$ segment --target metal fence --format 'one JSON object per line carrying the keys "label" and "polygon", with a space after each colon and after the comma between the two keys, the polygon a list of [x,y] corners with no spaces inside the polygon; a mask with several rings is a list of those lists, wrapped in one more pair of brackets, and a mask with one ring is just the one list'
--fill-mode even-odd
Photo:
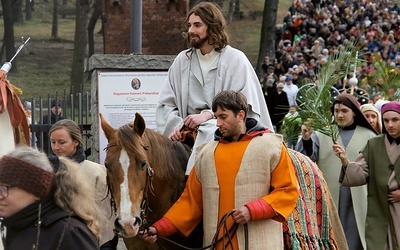
{"label": "metal fence", "polygon": [[[49,92],[46,98],[38,97],[37,99],[33,98],[29,100],[24,100],[31,103],[31,108],[32,112],[30,129],[31,129],[31,146],[47,153],[52,153],[50,139],[48,133],[52,125],[57,121],[61,119],[70,119],[75,121],[81,129],[84,141],[84,147],[86,156],[91,155],[92,141],[93,137],[91,131],[92,120],[90,113],[90,96],[89,92],[83,93],[81,92],[75,95],[71,94],[67,94],[65,90],[60,94],[56,91],[52,97]],[[51,114],[51,104],[54,100],[57,104],[61,101],[62,112],[61,115],[56,114],[52,123]],[[46,115],[48,118],[46,123],[43,119]]]}

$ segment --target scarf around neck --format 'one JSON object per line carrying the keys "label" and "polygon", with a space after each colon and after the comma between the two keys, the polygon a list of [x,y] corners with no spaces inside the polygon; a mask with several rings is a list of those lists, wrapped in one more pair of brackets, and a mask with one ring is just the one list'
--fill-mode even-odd
{"label": "scarf around neck", "polygon": [[48,212],[52,208],[56,205],[53,199],[53,191],[48,194],[41,199],[31,204],[14,214],[9,217],[3,219],[3,223],[7,228],[15,230],[21,230],[29,226],[35,225],[36,227],[38,224],[39,207],[41,211],[41,217]]}
{"label": "scarf around neck", "polygon": [[83,162],[86,158],[86,156],[84,152],[84,150],[82,146],[83,145],[79,145],[76,150],[75,154],[69,157],[71,159],[79,163]]}

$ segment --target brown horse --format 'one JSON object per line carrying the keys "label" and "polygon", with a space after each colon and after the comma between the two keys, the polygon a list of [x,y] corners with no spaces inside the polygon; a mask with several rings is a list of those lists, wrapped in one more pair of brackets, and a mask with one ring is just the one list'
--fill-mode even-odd
{"label": "brown horse", "polygon": [[[145,122],[141,115],[136,112],[134,122],[123,126],[118,129],[113,129],[100,113],[101,126],[108,141],[105,163],[107,170],[108,184],[114,200],[117,218],[115,224],[118,234],[123,237],[128,249],[159,249],[157,244],[150,245],[138,236],[139,231],[148,225],[152,225],[156,221],[161,218],[179,197],[185,186],[185,169],[190,153],[190,149],[180,143],[172,141],[168,138],[150,129],[146,129]],[[171,240],[190,247],[198,247],[202,246],[201,224],[189,238],[176,235]],[[169,245],[169,243],[160,239],[160,244],[166,249],[178,249],[178,247]]]}

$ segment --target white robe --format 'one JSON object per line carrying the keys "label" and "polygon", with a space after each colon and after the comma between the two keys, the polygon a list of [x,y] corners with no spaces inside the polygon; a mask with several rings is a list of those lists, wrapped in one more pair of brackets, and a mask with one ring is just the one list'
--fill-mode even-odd
{"label": "white robe", "polygon": [[[191,114],[190,110],[195,110],[197,114],[204,110],[211,110],[212,101],[215,95],[224,90],[229,90],[240,91],[246,96],[251,108],[248,113],[248,117],[254,118],[273,132],[273,128],[260,84],[257,76],[252,66],[244,53],[227,45],[221,52],[219,57],[212,66],[204,80],[196,53],[192,53],[186,54],[187,50],[180,52],[169,69],[168,76],[159,95],[159,101],[156,111],[157,131],[167,136],[178,126],[181,126],[185,117]],[[216,127],[216,120],[212,119],[200,125],[198,134],[188,165],[186,174],[188,174],[193,166],[196,148],[206,142],[213,140]],[[198,107],[189,107],[190,103],[195,103]],[[199,90],[199,93],[192,92]]]}

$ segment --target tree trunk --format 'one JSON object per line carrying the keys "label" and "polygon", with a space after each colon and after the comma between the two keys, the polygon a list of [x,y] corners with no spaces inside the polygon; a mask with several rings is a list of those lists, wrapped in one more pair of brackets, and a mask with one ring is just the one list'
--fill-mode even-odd
{"label": "tree trunk", "polygon": [[76,22],[75,27],[74,48],[72,65],[71,80],[71,85],[76,93],[79,91],[79,87],[84,81],[84,61],[87,56],[87,52],[86,48],[87,44],[87,23],[89,6],[89,2],[86,0],[77,0],[76,3]]}
{"label": "tree trunk", "polygon": [[29,0],[25,0],[25,19],[27,20],[31,20],[32,18],[32,4],[34,3]]}
{"label": "tree trunk", "polygon": [[15,23],[22,23],[23,21],[22,6],[23,0],[13,0],[11,6],[11,11],[14,24]]}
{"label": "tree trunk", "polygon": [[92,56],[94,53],[95,52],[94,31],[97,21],[101,16],[102,10],[102,4],[101,0],[96,0],[95,4],[94,5],[94,9],[91,17],[89,21],[88,28],[88,38],[89,52],[88,57]]}
{"label": "tree trunk", "polygon": [[259,76],[262,75],[262,70],[261,66],[263,62],[265,56],[269,56],[271,59],[275,59],[275,30],[277,13],[278,5],[278,0],[266,0],[264,6],[262,26],[261,31],[260,47],[259,54],[257,64],[256,71]]}
{"label": "tree trunk", "polygon": [[232,23],[234,11],[235,9],[236,0],[230,0],[229,4],[228,17],[228,23]]}
{"label": "tree trunk", "polygon": [[53,0],[53,8],[52,25],[51,38],[53,39],[57,39],[58,37],[58,0]]}
{"label": "tree trunk", "polygon": [[[14,37],[14,31],[12,13],[11,0],[1,0],[3,13],[4,27],[4,35],[3,44],[5,48],[6,56],[6,61],[8,61],[12,58],[16,51],[14,44],[15,44]],[[12,63],[13,67],[11,69],[12,73],[17,71],[17,62],[15,59]]]}
{"label": "tree trunk", "polygon": [[234,13],[238,15],[240,14],[240,0],[236,0],[235,3],[235,8]]}

